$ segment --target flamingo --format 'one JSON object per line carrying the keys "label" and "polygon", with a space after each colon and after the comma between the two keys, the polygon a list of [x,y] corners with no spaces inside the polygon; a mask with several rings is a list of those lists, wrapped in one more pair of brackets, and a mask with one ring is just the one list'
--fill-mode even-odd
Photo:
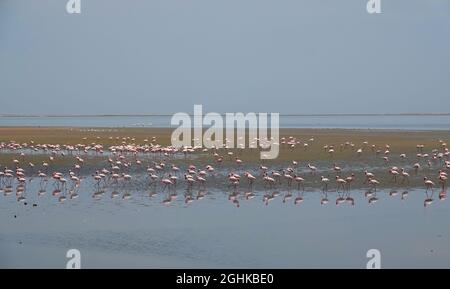
{"label": "flamingo", "polygon": [[347,189],[349,192],[350,188],[352,182],[353,183],[355,179],[356,178],[354,173],[351,174],[351,175],[345,178],[345,180],[347,185]]}
{"label": "flamingo", "polygon": [[170,181],[170,177],[168,178],[163,178],[161,181],[164,185],[163,191],[166,188],[171,187],[169,186],[173,185],[173,183],[171,179]]}
{"label": "flamingo", "polygon": [[310,170],[311,175],[312,174],[316,174],[315,173],[317,169],[317,168],[309,163],[307,164],[309,165],[307,165]]}
{"label": "flamingo", "polygon": [[371,180],[369,179],[373,179],[375,176],[373,173],[369,172],[366,170],[365,169],[364,173],[366,177],[366,181],[365,183],[369,182]]}
{"label": "flamingo", "polygon": [[390,169],[389,170],[389,174],[393,175],[392,176],[392,180],[394,181],[395,184],[397,181],[397,177],[399,174],[398,170],[396,170],[398,169],[394,167]]}
{"label": "flamingo", "polygon": [[402,177],[402,183],[406,182],[404,181],[406,180],[409,185],[409,175],[410,177],[409,173],[404,170],[404,168],[401,168],[401,172],[400,173]]}
{"label": "flamingo", "polygon": [[347,183],[345,179],[341,178],[338,176],[336,176],[337,188],[336,190],[339,191],[340,186],[342,189],[343,190],[345,191],[345,187],[346,183]]}
{"label": "flamingo", "polygon": [[251,174],[249,172],[245,172],[244,174],[248,181],[248,183],[250,187],[252,186],[254,181],[255,181],[256,177],[255,177]]}
{"label": "flamingo", "polygon": [[98,171],[93,177],[97,187],[101,186],[100,185],[101,179],[102,179],[101,177],[98,173]]}
{"label": "flamingo", "polygon": [[377,187],[380,183],[378,180],[371,178],[373,179],[369,179],[369,185],[375,189],[376,192]]}
{"label": "flamingo", "polygon": [[199,182],[199,186],[203,187],[204,189],[206,181],[206,178],[203,177],[199,175],[198,177],[197,175],[197,181]]}
{"label": "flamingo", "polygon": [[341,171],[341,167],[337,166],[337,165],[335,162],[333,169],[336,174],[339,174]]}
{"label": "flamingo", "polygon": [[328,188],[328,184],[330,180],[327,178],[323,176],[321,176],[321,181],[323,185],[323,189],[321,189],[325,192],[326,192]]}
{"label": "flamingo", "polygon": [[283,176],[285,176],[283,177],[287,180],[287,184],[290,189],[292,182],[294,178],[292,175],[288,174],[285,172]]}
{"label": "flamingo", "polygon": [[272,177],[279,183],[281,183],[281,174],[278,172],[272,172]]}
{"label": "flamingo", "polygon": [[304,185],[304,180],[305,182],[304,178],[300,177],[301,176],[296,175],[294,179],[297,183],[297,187],[298,191],[300,188],[300,184],[302,187],[303,192],[305,190]]}
{"label": "flamingo", "polygon": [[361,155],[363,151],[360,147],[357,151],[358,157],[361,156]]}
{"label": "flamingo", "polygon": [[430,188],[432,192],[435,185],[434,182],[430,180],[426,177],[424,177],[424,183],[426,187],[426,191],[428,191]]}
{"label": "flamingo", "polygon": [[189,174],[185,174],[185,180],[187,183],[188,191],[191,187],[192,189],[193,184],[195,183],[195,179],[190,175]]}
{"label": "flamingo", "polygon": [[263,180],[266,187],[268,184],[271,189],[272,187],[275,183],[275,179],[266,175],[263,178]]}
{"label": "flamingo", "polygon": [[176,186],[178,179],[178,177],[173,175],[169,174],[169,178],[172,182],[173,185]]}

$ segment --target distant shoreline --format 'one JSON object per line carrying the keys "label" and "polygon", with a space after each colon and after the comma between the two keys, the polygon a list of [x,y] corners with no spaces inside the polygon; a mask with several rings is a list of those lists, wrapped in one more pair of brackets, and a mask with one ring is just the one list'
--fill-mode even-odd
{"label": "distant shoreline", "polygon": [[[43,115],[31,114],[0,114],[0,118],[87,118],[92,117],[96,118],[109,117],[151,117],[172,116],[172,114],[88,114],[84,115],[80,114],[67,115],[47,114]],[[335,113],[313,114],[280,114],[281,117],[311,117],[334,116],[338,117],[343,116],[349,117],[356,116],[450,116],[450,112],[448,113],[355,113],[357,114],[349,113]],[[225,113],[221,113],[221,115],[225,115]],[[188,114],[192,116],[194,114]]]}
{"label": "distant shoreline", "polygon": [[[2,135],[6,130],[11,131],[30,130],[28,131],[53,130],[88,131],[104,131],[102,132],[111,131],[120,131],[124,132],[139,131],[156,132],[166,134],[170,134],[176,127],[160,127],[156,126],[142,127],[132,127],[124,126],[120,127],[114,126],[91,126],[51,125],[34,126],[30,125],[19,125],[15,126],[3,125],[0,124],[0,140]],[[319,132],[328,133],[333,132],[344,133],[342,132],[351,133],[370,133],[380,134],[388,133],[386,134],[397,133],[414,133],[421,134],[434,133],[438,134],[445,133],[450,133],[450,129],[415,129],[409,128],[405,129],[399,128],[352,128],[330,127],[280,127],[279,130],[281,134],[292,133],[305,132],[314,134]],[[203,126],[203,130],[207,129]]]}

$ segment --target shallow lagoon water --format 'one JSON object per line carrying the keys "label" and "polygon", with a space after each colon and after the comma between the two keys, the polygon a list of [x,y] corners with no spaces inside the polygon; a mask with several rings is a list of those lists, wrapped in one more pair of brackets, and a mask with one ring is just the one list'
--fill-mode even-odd
{"label": "shallow lagoon water", "polygon": [[[95,186],[84,181],[78,191],[79,197],[61,203],[52,193],[51,184],[44,195],[38,196],[39,185],[36,181],[27,184],[26,199],[27,205],[18,201],[14,191],[9,195],[0,194],[0,267],[41,267],[64,268],[67,261],[65,255],[68,249],[75,248],[80,250],[82,255],[82,267],[89,268],[109,267],[132,268],[138,267],[153,268],[198,268],[303,268],[343,267],[366,268],[366,251],[373,248],[381,250],[382,267],[450,267],[450,228],[447,223],[450,218],[449,202],[438,198],[438,190],[427,196],[422,188],[410,189],[407,197],[401,200],[401,190],[395,195],[389,194],[390,190],[382,190],[376,193],[379,202],[370,204],[363,189],[353,190],[350,194],[355,200],[354,207],[350,203],[336,204],[337,192],[328,192],[328,205],[319,204],[323,193],[319,190],[308,190],[303,193],[304,202],[294,205],[294,199],[300,192],[292,190],[293,198],[283,203],[284,190],[279,191],[280,195],[266,205],[263,201],[263,195],[271,191],[255,190],[255,198],[247,200],[239,190],[239,208],[229,200],[229,191],[215,189],[205,192],[204,198],[186,205],[182,185],[177,191],[177,198],[168,206],[161,203],[168,193],[160,192],[152,197],[145,190],[128,190],[132,197],[126,201],[122,197],[125,191],[118,188],[119,196],[111,199],[111,189],[105,191],[99,199],[93,198]],[[424,200],[431,197],[435,201],[430,205],[424,208]],[[197,191],[193,190],[191,195],[195,198]]]}
{"label": "shallow lagoon water", "polygon": [[[285,128],[330,128],[353,129],[393,129],[416,130],[450,130],[450,115],[280,115],[280,127]],[[4,116],[0,116],[0,126],[63,126],[88,127],[171,127],[171,115],[154,115],[152,116],[49,116],[23,117]]]}

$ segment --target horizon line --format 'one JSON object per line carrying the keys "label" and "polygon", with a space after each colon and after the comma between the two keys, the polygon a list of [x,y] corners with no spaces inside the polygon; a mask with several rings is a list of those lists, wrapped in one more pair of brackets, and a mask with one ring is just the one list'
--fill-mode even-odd
{"label": "horizon line", "polygon": [[[0,114],[0,117],[6,118],[9,117],[31,117],[29,118],[60,117],[62,118],[67,117],[73,117],[77,118],[90,117],[141,117],[164,116],[171,116],[174,114],[166,113],[154,113],[150,114]],[[314,117],[315,116],[450,116],[450,112],[440,113],[428,113],[406,112],[401,113],[328,113],[306,114],[301,113],[299,114],[288,113],[284,114],[283,113],[279,113],[280,116],[297,116],[301,117],[310,116]],[[226,113],[218,113],[221,115],[226,115]],[[187,114],[192,116],[195,114],[189,113]],[[234,112],[237,113],[242,113],[240,112]],[[203,113],[204,115],[208,113]],[[241,112],[245,114],[245,112]]]}

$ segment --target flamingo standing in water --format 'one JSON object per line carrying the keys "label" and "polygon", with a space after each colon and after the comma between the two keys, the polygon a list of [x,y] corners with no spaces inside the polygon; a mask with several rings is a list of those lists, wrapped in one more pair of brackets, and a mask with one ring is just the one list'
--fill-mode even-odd
{"label": "flamingo standing in water", "polygon": [[290,188],[293,180],[295,178],[292,175],[288,174],[285,172],[283,176],[285,176],[283,177],[287,180],[287,184],[288,188]]}
{"label": "flamingo standing in water", "polygon": [[402,177],[402,182],[403,184],[406,180],[409,185],[409,175],[410,177],[409,173],[404,170],[404,168],[401,168],[401,172],[400,173]]}
{"label": "flamingo standing in water", "polygon": [[123,174],[123,177],[124,181],[130,182],[132,178],[132,176],[128,174]]}
{"label": "flamingo standing in water", "polygon": [[321,181],[323,185],[323,189],[321,189],[325,192],[327,191],[328,187],[329,179],[323,176],[321,176]]}
{"label": "flamingo standing in water", "polygon": [[435,185],[434,182],[430,180],[426,177],[424,177],[424,183],[426,187],[426,189],[427,193],[430,188],[431,190],[432,192]]}
{"label": "flamingo standing in water", "polygon": [[281,174],[278,172],[272,172],[272,176],[277,182],[278,183],[282,184],[281,183]]}
{"label": "flamingo standing in water", "polygon": [[446,184],[448,177],[447,173],[441,170],[440,169],[438,179],[442,186],[442,191],[445,191]]}
{"label": "flamingo standing in water", "polygon": [[341,178],[338,176],[336,176],[337,188],[336,190],[339,192],[339,188],[342,188],[343,191],[345,191],[345,187],[346,183],[347,183],[345,179]]}
{"label": "flamingo standing in water", "polygon": [[372,180],[375,176],[373,173],[369,172],[366,170],[365,169],[364,173],[366,177],[366,179],[365,183],[369,183],[370,181],[371,178]]}
{"label": "flamingo standing in water", "polygon": [[180,170],[179,167],[178,167],[174,165],[172,165],[172,172],[173,170],[174,174],[178,174]]}
{"label": "flamingo standing in water", "polygon": [[206,178],[204,176],[200,175],[197,176],[197,180],[199,183],[199,187],[203,188],[203,189],[205,188]]}
{"label": "flamingo standing in water", "polygon": [[99,175],[97,171],[97,175],[96,173],[93,177],[97,187],[101,186],[100,185],[101,179],[102,179],[100,175]]}
{"label": "flamingo standing in water", "polygon": [[252,187],[254,180],[255,182],[256,177],[255,177],[251,174],[249,172],[245,172],[244,174],[248,181],[249,186]]}
{"label": "flamingo standing in water", "polygon": [[195,183],[195,179],[189,174],[185,174],[185,181],[186,181],[188,186],[187,187],[188,190],[192,188],[193,184]]}
{"label": "flamingo standing in water", "polygon": [[268,184],[271,189],[275,183],[275,179],[271,177],[267,176],[267,175],[266,173],[263,177],[264,184],[266,187]]}
{"label": "flamingo standing in water", "polygon": [[267,172],[268,168],[267,166],[260,165],[260,169],[263,174]]}
{"label": "flamingo standing in water", "polygon": [[228,176],[228,179],[230,183],[230,186],[233,186],[235,190],[239,184],[240,180],[240,176],[234,173],[230,173]]}
{"label": "flamingo standing in water", "polygon": [[294,179],[297,183],[297,187],[298,191],[300,188],[300,184],[302,187],[303,192],[305,190],[304,185],[304,180],[305,182],[304,178],[301,177],[297,175],[294,178]]}
{"label": "flamingo standing in water", "polygon": [[169,178],[172,182],[173,186],[176,186],[178,178],[179,177],[169,174]]}
{"label": "flamingo standing in water", "polygon": [[173,183],[171,179],[170,180],[170,176],[169,178],[165,178],[160,181],[163,183],[164,187],[163,188],[163,192],[166,188],[170,188],[171,185],[173,185]]}
{"label": "flamingo standing in water", "polygon": [[394,183],[397,183],[397,177],[399,174],[398,169],[396,167],[392,167],[394,168],[389,169],[389,174],[393,175],[392,176],[392,179]]}
{"label": "flamingo standing in water", "polygon": [[375,192],[377,188],[377,187],[380,183],[379,181],[373,178],[369,179],[369,185],[374,188]]}
{"label": "flamingo standing in water", "polygon": [[337,165],[335,162],[333,169],[336,174],[339,174],[341,171],[341,167],[337,166]]}
{"label": "flamingo standing in water", "polygon": [[13,172],[14,171],[6,169],[5,168],[3,177],[4,179],[4,184],[8,186],[11,186],[12,185],[12,181],[14,177]]}
{"label": "flamingo standing in water", "polygon": [[312,174],[316,174],[315,173],[317,169],[317,168],[309,163],[307,164],[309,165],[307,165],[310,170],[311,175]]}
{"label": "flamingo standing in water", "polygon": [[356,178],[354,173],[351,174],[351,175],[345,178],[345,179],[347,186],[347,191],[351,191],[350,190],[351,183],[353,183],[355,179]]}

